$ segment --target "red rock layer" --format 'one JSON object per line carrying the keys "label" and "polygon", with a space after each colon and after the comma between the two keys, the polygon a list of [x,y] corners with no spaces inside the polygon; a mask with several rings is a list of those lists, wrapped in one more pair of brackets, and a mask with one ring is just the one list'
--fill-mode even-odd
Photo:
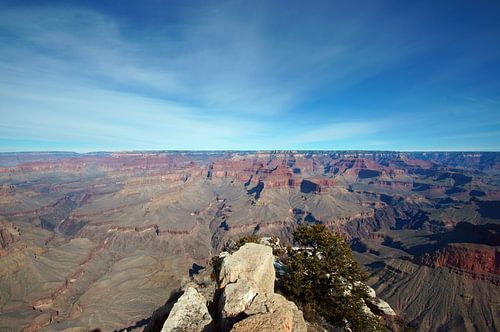
{"label": "red rock layer", "polygon": [[92,165],[104,170],[136,171],[151,170],[166,170],[188,168],[196,166],[194,162],[182,155],[157,154],[153,153],[116,153],[105,157],[96,156],[76,157],[57,160],[52,160],[34,161],[20,164],[15,167],[9,168],[1,168],[0,172],[4,173],[9,172],[30,172],[53,171],[78,171],[84,169]]}
{"label": "red rock layer", "polygon": [[[221,160],[213,162],[209,167],[207,176],[218,178],[230,177],[242,182],[247,182],[255,185],[260,182],[264,183],[265,188],[281,189],[292,188],[300,188],[303,181],[303,174],[309,174],[319,171],[319,170],[313,159],[295,158],[285,158],[265,159],[261,157],[250,157],[250,158],[231,160]],[[321,188],[325,189],[334,186],[335,182],[332,178],[318,177],[306,180],[318,185],[317,193],[321,192]]]}
{"label": "red rock layer", "polygon": [[481,274],[486,273],[500,275],[500,252],[498,248],[481,245],[464,245],[452,244],[454,245],[449,245],[435,252],[426,254],[416,259],[421,264],[433,267],[446,267],[455,268]]}

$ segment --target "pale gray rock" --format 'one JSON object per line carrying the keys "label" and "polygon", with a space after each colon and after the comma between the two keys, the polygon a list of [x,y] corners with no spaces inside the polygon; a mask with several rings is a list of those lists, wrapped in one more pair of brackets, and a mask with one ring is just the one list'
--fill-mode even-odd
{"label": "pale gray rock", "polygon": [[206,301],[204,297],[198,293],[196,289],[188,286],[184,293],[174,305],[169,315],[162,328],[161,332],[184,332],[191,331],[189,332],[203,331],[207,326],[211,324],[212,319],[205,304]]}
{"label": "pale gray rock", "polygon": [[164,325],[162,332],[171,331],[206,331],[210,327],[215,330],[226,331],[230,330],[239,332],[252,331],[264,332],[271,331],[306,332],[307,326],[302,313],[294,303],[286,299],[281,295],[274,293],[275,272],[272,248],[263,244],[248,243],[232,254],[224,254],[218,281],[221,292],[218,311],[214,313],[218,318],[217,326],[213,326],[212,318],[207,309],[207,302],[213,302],[213,297],[220,293],[215,291],[215,281],[211,280],[211,270],[202,271],[199,275],[193,276],[189,283],[185,284],[186,290],[173,307],[171,312]]}
{"label": "pale gray rock", "polygon": [[247,243],[237,251],[230,255],[225,256],[221,267],[220,276],[220,287],[222,288],[229,284],[241,279],[253,281],[258,288],[258,292],[269,293],[274,293],[275,272],[273,264],[274,260],[272,249],[268,246],[252,243]]}
{"label": "pale gray rock", "polygon": [[234,317],[243,312],[248,308],[257,294],[258,288],[255,283],[249,280],[244,279],[240,279],[235,283],[231,283],[226,286],[222,295],[221,304],[222,309],[221,312],[223,318]]}
{"label": "pale gray rock", "polygon": [[376,298],[377,296],[375,291],[372,287],[366,286],[368,295],[371,298]]}
{"label": "pale gray rock", "polygon": [[374,314],[379,315],[391,316],[395,316],[396,314],[389,304],[383,300],[379,298],[370,298],[365,301],[367,305]]}
{"label": "pale gray rock", "polygon": [[273,294],[258,294],[244,313],[250,316],[241,321],[236,323],[231,331],[237,332],[258,331],[260,332],[273,331],[306,332],[307,326],[302,313],[293,302],[287,300],[282,295],[273,293]]}

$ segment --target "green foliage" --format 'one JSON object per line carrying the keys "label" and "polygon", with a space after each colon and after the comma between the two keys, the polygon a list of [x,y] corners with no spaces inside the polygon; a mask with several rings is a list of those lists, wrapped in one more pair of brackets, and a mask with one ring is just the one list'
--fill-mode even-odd
{"label": "green foliage", "polygon": [[367,315],[363,310],[364,299],[368,296],[366,287],[363,282],[367,277],[365,273],[353,259],[351,255],[351,251],[347,243],[342,237],[333,234],[323,225],[318,224],[310,226],[299,226],[293,233],[295,242],[299,249],[289,251],[285,263],[289,272],[283,279],[283,290],[287,296],[304,307],[317,313],[333,325],[349,327],[354,331],[378,331],[382,329],[377,320]]}
{"label": "green foliage", "polygon": [[237,250],[245,244],[248,243],[259,243],[259,237],[258,237],[255,235],[247,235],[237,240],[232,248],[231,247],[232,251],[236,251]]}

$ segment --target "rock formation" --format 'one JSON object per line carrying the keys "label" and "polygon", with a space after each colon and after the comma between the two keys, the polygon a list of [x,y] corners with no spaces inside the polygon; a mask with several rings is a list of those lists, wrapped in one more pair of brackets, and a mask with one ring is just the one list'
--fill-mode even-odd
{"label": "rock formation", "polygon": [[372,314],[382,316],[396,316],[395,312],[388,303],[381,299],[376,296],[376,293],[374,289],[370,287],[367,287],[368,289],[369,298],[365,299],[365,303],[367,308],[369,309]]}
{"label": "rock formation", "polygon": [[162,332],[179,331],[235,331],[239,332],[254,331],[265,332],[270,331],[307,332],[307,326],[302,313],[294,303],[285,299],[282,295],[274,293],[274,283],[275,279],[274,260],[271,247],[262,244],[248,243],[232,254],[225,252],[218,257],[223,260],[216,280],[211,280],[209,276],[215,276],[217,271],[207,269],[186,284],[184,293],[173,306],[162,328]]}
{"label": "rock formation", "polygon": [[3,254],[5,250],[6,251],[9,247],[11,247],[13,243],[19,241],[20,236],[19,231],[12,223],[8,223],[2,222],[0,219],[0,258]]}
{"label": "rock formation", "polygon": [[174,305],[169,315],[162,328],[162,332],[187,331],[203,331],[208,327],[212,320],[205,303],[206,301],[204,297],[198,293],[196,289],[192,287],[188,287],[183,294]]}
{"label": "rock formation", "polygon": [[275,274],[273,265],[274,259],[271,247],[266,246],[253,243],[247,243],[234,253],[230,255],[225,256],[221,267],[220,276],[220,286],[222,288],[231,283],[235,283],[239,280],[246,280],[254,282],[260,292],[267,293],[272,293],[274,289]]}
{"label": "rock formation", "polygon": [[248,317],[236,323],[233,327],[231,331],[235,332],[266,331],[286,331],[303,332],[307,331],[307,326],[304,320],[302,313],[294,303],[285,299],[282,295],[274,293],[268,294],[258,294],[254,299],[250,305],[244,312]]}
{"label": "rock formation", "polygon": [[421,264],[436,268],[443,267],[455,268],[478,274],[486,273],[500,275],[500,253],[499,248],[485,245],[473,244],[451,244],[434,252],[424,254],[416,259],[417,262]]}
{"label": "rock formation", "polygon": [[[261,244],[247,243],[233,253],[223,252],[214,260],[220,262],[220,269],[217,274],[217,263],[204,269],[199,274],[192,277],[184,286],[184,294],[172,305],[171,301],[157,312],[169,312],[164,323],[158,321],[155,314],[146,331],[156,331],[163,324],[162,332],[185,331],[217,331],[248,332],[252,331],[265,332],[275,332],[279,331],[294,332],[305,332],[309,330],[323,330],[320,326],[306,322],[301,311],[294,302],[288,300],[282,295],[274,292],[274,286],[276,273],[275,266],[279,266],[280,261],[273,256],[271,245],[268,238],[261,238]],[[365,311],[371,315],[391,320],[397,318],[396,314],[389,304],[377,297],[375,291],[368,286],[369,298],[365,299],[366,304]]]}

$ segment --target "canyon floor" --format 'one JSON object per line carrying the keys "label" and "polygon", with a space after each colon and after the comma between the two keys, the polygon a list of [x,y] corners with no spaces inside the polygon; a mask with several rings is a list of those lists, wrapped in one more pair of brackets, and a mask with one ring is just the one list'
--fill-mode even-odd
{"label": "canyon floor", "polygon": [[227,241],[246,235],[277,236],[286,243],[292,241],[291,235],[296,225],[319,222],[349,238],[355,257],[370,274],[369,284],[416,330],[495,331],[500,329],[500,153],[422,152],[418,153],[340,151],[324,152],[186,152],[62,153],[0,153],[0,331],[52,331],[56,330],[81,331],[97,328],[107,331],[143,326],[154,310],[164,303],[193,267],[206,265],[209,258],[218,253]]}

